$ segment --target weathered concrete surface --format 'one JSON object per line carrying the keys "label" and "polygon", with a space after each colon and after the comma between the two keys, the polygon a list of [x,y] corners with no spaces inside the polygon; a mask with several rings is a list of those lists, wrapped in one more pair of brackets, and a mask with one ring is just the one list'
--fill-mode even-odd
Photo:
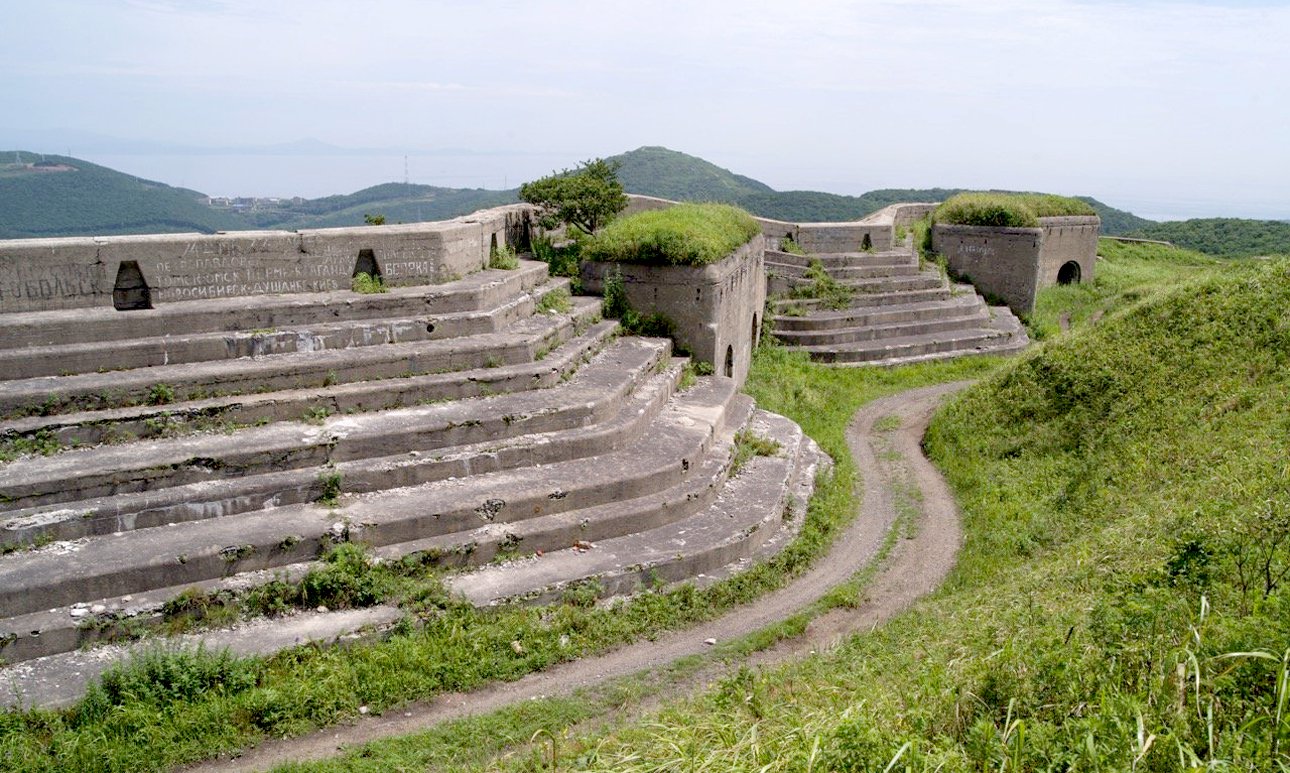
{"label": "weathered concrete surface", "polygon": [[[805,516],[805,505],[817,470],[826,456],[794,423],[773,414],[758,412],[746,424],[750,432],[778,443],[778,451],[772,456],[751,458],[740,473],[727,480],[725,464],[717,465],[717,477],[705,485],[707,496],[691,495],[677,500],[673,517],[652,519],[627,532],[589,533],[581,539],[588,548],[570,548],[484,568],[452,578],[450,586],[478,606],[512,601],[543,602],[555,600],[573,583],[595,580],[603,596],[632,593],[657,581],[672,582],[707,576],[733,564],[750,560],[764,543],[796,532]],[[717,441],[720,457],[732,453],[737,426],[728,426]],[[646,512],[667,512],[656,505],[642,509]]]}
{"label": "weathered concrete surface", "polygon": [[[510,205],[442,222],[309,230],[297,232],[272,231],[8,240],[0,241],[0,313],[70,308],[119,307],[125,302],[141,302],[142,308],[187,300],[292,293],[311,293],[347,288],[363,257],[374,261],[386,283],[395,286],[441,283],[487,267],[490,247],[505,245],[526,247],[532,215],[529,205]],[[147,292],[113,296],[128,275],[132,291],[140,275]]]}
{"label": "weathered concrete surface", "polygon": [[620,272],[631,307],[641,313],[660,312],[676,324],[676,342],[698,359],[712,364],[715,371],[742,384],[747,375],[753,350],[757,343],[766,293],[764,266],[764,240],[759,234],[724,260],[702,267],[642,265],[638,264],[588,262],[583,265],[583,286],[594,292],[602,292],[605,276],[612,272]]}
{"label": "weathered concrete surface", "polygon": [[1039,228],[1011,228],[957,225],[936,223],[932,228],[934,250],[945,258],[951,270],[958,276],[973,283],[979,290],[1002,300],[1016,313],[1025,314],[1033,310],[1039,289],[1056,284],[1062,266],[1071,261],[1080,267],[1078,281],[1092,281],[1095,266],[1097,241],[1100,219],[1095,216],[1041,218]]}
{"label": "weathered concrete surface", "polygon": [[898,249],[876,253],[849,253],[791,258],[777,256],[769,282],[771,290],[787,294],[810,285],[802,264],[818,259],[831,277],[852,289],[852,297],[844,309],[827,309],[816,299],[779,297],[772,303],[774,335],[786,344],[800,348],[818,361],[842,365],[892,365],[980,353],[1006,353],[1018,351],[1029,343],[1023,328],[1006,307],[991,308],[967,285],[952,286],[935,268],[915,272],[919,264],[909,235]]}

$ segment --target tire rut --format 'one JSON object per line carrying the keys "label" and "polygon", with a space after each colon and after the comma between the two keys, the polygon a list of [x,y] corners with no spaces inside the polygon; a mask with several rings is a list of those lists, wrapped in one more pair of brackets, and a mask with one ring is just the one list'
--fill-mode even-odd
{"label": "tire rut", "polygon": [[[857,411],[847,430],[847,442],[863,481],[861,511],[814,567],[782,588],[711,621],[599,655],[568,662],[511,682],[494,684],[469,693],[449,693],[346,725],[330,727],[299,737],[265,742],[231,759],[218,759],[192,765],[183,770],[205,773],[270,769],[285,763],[325,759],[365,742],[420,732],[444,722],[490,712],[521,701],[565,695],[634,674],[663,668],[680,658],[708,652],[707,639],[730,640],[754,632],[797,613],[869,565],[878,556],[890,529],[903,527],[900,508],[913,501],[918,507],[911,534],[898,537],[864,590],[864,599],[857,607],[833,609],[813,619],[802,634],[751,655],[739,663],[719,666],[723,670],[741,665],[768,665],[829,648],[850,634],[878,626],[939,586],[953,567],[962,538],[957,508],[947,484],[923,454],[920,442],[933,413],[944,397],[971,384],[967,380],[911,390],[873,401]],[[714,675],[713,669],[703,669],[684,685],[669,689],[669,697],[703,687]],[[874,423],[895,416],[877,430]]]}

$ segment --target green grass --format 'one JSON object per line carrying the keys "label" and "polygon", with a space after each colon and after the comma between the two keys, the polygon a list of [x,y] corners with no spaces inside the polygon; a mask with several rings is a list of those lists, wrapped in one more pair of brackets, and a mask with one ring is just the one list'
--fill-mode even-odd
{"label": "green grass", "polygon": [[760,227],[748,213],[734,206],[721,204],[682,204],[667,209],[644,212],[615,220],[603,228],[584,245],[582,257],[586,260],[675,265],[702,266],[721,260],[760,232]]}
{"label": "green grass", "polygon": [[[834,369],[810,362],[803,354],[778,347],[761,347],[754,358],[747,388],[763,407],[795,417],[836,461],[835,474],[823,483],[810,504],[803,536],[772,562],[734,579],[749,588],[765,588],[765,578],[797,573],[830,542],[838,529],[850,520],[858,504],[853,493],[858,475],[845,444],[845,428],[857,408],[879,397],[923,385],[980,376],[999,366],[1000,359],[983,357],[889,369]],[[518,744],[521,748],[512,761],[519,770],[541,769],[528,742],[535,732],[550,733],[560,739],[562,765],[573,764],[586,750],[561,731],[567,724],[604,714],[604,696],[583,699],[580,706],[563,699],[540,702],[551,707],[551,715],[529,712],[521,722],[517,717],[520,706],[483,717],[457,722],[421,735],[373,742],[334,761],[287,766],[284,770],[381,770],[420,769],[432,763],[453,770],[491,770],[494,766],[481,751],[493,752]],[[813,608],[745,639],[718,646],[716,656],[732,657],[762,648],[800,632],[812,615],[831,607],[857,604],[869,571],[831,593]],[[749,453],[774,452],[768,445],[750,437]],[[724,593],[715,600],[725,610]],[[612,698],[615,707],[626,699]],[[699,596],[696,603],[713,598]],[[490,731],[502,735],[503,743]]]}
{"label": "green grass", "polygon": [[1004,227],[1038,227],[1040,217],[1075,215],[1093,215],[1097,212],[1087,203],[1078,199],[1047,194],[962,193],[949,198],[935,210],[932,218],[934,222],[951,224]]}
{"label": "green grass", "polygon": [[[556,663],[709,619],[785,583],[818,558],[853,513],[856,472],[845,449],[844,427],[857,406],[870,399],[913,386],[984,373],[995,363],[983,358],[890,371],[828,369],[781,348],[760,350],[749,387],[761,404],[779,411],[813,409],[807,428],[838,461],[834,474],[820,480],[799,538],[771,561],[702,591],[688,585],[663,593],[652,592],[608,607],[589,606],[586,594],[572,594],[565,603],[543,608],[504,607],[480,611],[446,597],[439,582],[428,582],[422,591],[404,590],[408,619],[386,640],[332,649],[302,648],[267,658],[235,659],[232,669],[254,675],[218,689],[173,693],[118,691],[105,705],[100,697],[63,711],[10,712],[0,715],[0,768],[26,771],[103,770],[156,770],[242,748],[269,737],[294,734],[356,716],[360,705],[377,712],[448,690],[467,690],[493,680],[511,680]],[[118,678],[131,683],[135,670],[157,668],[145,662],[127,666]],[[204,663],[178,669],[197,671],[194,680],[210,668]],[[510,646],[517,639],[524,644],[520,654]]]}
{"label": "green grass", "polygon": [[1094,281],[1044,288],[1037,296],[1035,310],[1026,318],[1033,338],[1040,340],[1056,335],[1060,329],[1060,320],[1065,317],[1069,327],[1076,328],[1137,301],[1155,292],[1174,287],[1205,273],[1234,265],[1192,251],[1151,244],[1119,242],[1103,238],[1099,241],[1098,252],[1103,259],[1096,262]]}
{"label": "green grass", "polygon": [[1045,345],[972,388],[935,417],[925,444],[947,476],[962,504],[966,539],[957,567],[943,588],[882,628],[854,637],[830,653],[784,666],[733,676],[695,699],[675,702],[645,721],[608,733],[570,739],[568,770],[877,771],[1290,771],[1290,470],[1281,451],[1290,445],[1285,396],[1290,393],[1290,260],[1261,267],[1233,266],[1126,308],[1097,325]]}
{"label": "green grass", "polygon": [[352,279],[351,288],[354,292],[362,294],[378,294],[387,292],[388,289],[379,275],[370,275],[364,272],[359,272]]}
{"label": "green grass", "polygon": [[805,272],[805,277],[811,283],[794,286],[789,292],[788,297],[794,299],[816,299],[821,301],[827,309],[840,310],[848,307],[853,297],[853,289],[834,279],[828,272],[819,259],[813,259]]}
{"label": "green grass", "polygon": [[515,250],[508,245],[502,245],[498,247],[491,249],[488,266],[490,269],[509,270],[514,270],[519,268],[519,262]]}
{"label": "green grass", "polygon": [[570,313],[573,307],[570,292],[565,288],[561,287],[544,294],[537,303],[535,309],[536,313]]}

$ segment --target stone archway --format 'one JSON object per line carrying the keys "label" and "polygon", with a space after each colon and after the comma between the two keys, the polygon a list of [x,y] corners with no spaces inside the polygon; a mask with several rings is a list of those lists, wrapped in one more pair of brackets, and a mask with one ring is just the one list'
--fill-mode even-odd
{"label": "stone archway", "polygon": [[1079,284],[1081,277],[1081,269],[1080,264],[1076,261],[1068,261],[1061,266],[1057,275],[1057,283],[1060,285]]}

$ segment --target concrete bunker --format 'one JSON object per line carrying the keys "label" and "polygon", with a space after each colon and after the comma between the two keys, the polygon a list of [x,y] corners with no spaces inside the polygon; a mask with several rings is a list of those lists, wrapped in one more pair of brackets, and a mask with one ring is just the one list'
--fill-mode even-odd
{"label": "concrete bunker", "polygon": [[1081,279],[1081,270],[1080,265],[1077,261],[1071,260],[1063,264],[1059,269],[1057,276],[1057,284],[1062,285],[1079,284]]}
{"label": "concrete bunker", "polygon": [[113,289],[113,307],[119,311],[141,310],[153,308],[150,288],[136,260],[123,260],[119,265]]}
{"label": "concrete bunker", "polygon": [[360,249],[350,278],[356,277],[360,274],[365,274],[374,279],[378,279],[382,278],[382,273],[373,249],[369,248]]}

